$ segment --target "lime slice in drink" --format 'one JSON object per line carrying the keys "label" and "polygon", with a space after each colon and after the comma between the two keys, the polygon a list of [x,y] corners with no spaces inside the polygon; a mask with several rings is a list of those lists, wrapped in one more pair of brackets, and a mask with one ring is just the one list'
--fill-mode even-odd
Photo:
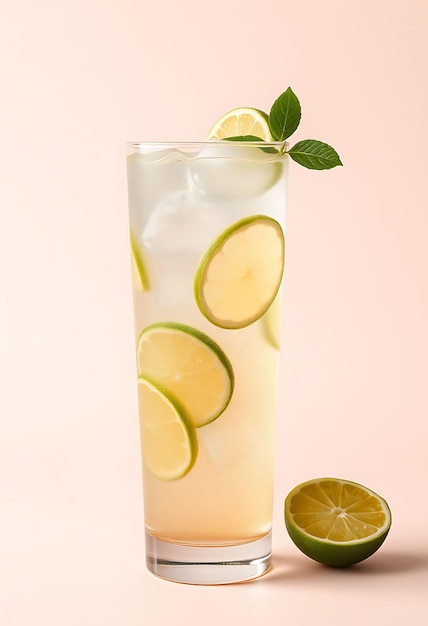
{"label": "lime slice in drink", "polygon": [[132,266],[131,264],[132,272],[132,281],[135,291],[147,291],[149,288],[149,283],[147,273],[144,264],[141,249],[137,242],[137,239],[131,230],[130,237],[131,258]]}
{"label": "lime slice in drink", "polygon": [[163,480],[177,480],[186,475],[192,467],[197,457],[197,440],[195,432],[188,419],[183,408],[169,395],[151,382],[141,377],[138,380],[138,390],[140,410],[140,425],[143,462],[152,474]]}
{"label": "lime slice in drink", "polygon": [[197,329],[181,324],[170,322],[153,324],[142,331],[138,341],[137,353],[139,374],[145,376],[168,391],[184,408],[194,427],[199,427],[213,421],[225,410],[232,396],[234,385],[234,374],[230,362],[220,347],[211,339]]}
{"label": "lime slice in drink", "polygon": [[201,311],[209,321],[222,328],[235,329],[247,326],[261,317],[272,303],[278,291],[282,277],[284,265],[284,236],[280,224],[272,218],[261,215],[255,215],[244,219],[232,225],[217,238],[202,258],[196,273],[194,290],[196,301]]}
{"label": "lime slice in drink", "polygon": [[279,350],[280,346],[281,315],[281,293],[278,293],[274,300],[266,312],[262,317],[260,321],[262,325],[262,330],[265,337],[272,347]]}
{"label": "lime slice in drink", "polygon": [[381,546],[389,531],[391,523],[391,513],[386,501],[368,488],[350,481],[332,478],[312,479],[299,485],[289,493],[285,500],[285,524],[290,537],[299,549],[309,557],[327,566],[340,567],[352,565],[369,557]]}
{"label": "lime slice in drink", "polygon": [[232,110],[221,117],[213,126],[207,136],[207,140],[220,140],[231,137],[250,135],[265,141],[272,141],[272,136],[269,128],[268,119],[268,115],[258,109],[241,107]]}

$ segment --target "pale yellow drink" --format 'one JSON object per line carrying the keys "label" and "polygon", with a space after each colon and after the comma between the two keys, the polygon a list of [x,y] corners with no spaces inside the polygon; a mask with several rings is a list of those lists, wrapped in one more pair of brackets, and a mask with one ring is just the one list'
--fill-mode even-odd
{"label": "pale yellow drink", "polygon": [[[250,328],[242,332],[240,339],[245,343],[244,349],[235,342],[222,336],[216,338],[234,364],[235,380],[235,392],[227,409],[218,419],[198,430],[199,448],[198,457],[194,466],[185,477],[177,481],[160,481],[147,471],[144,475],[145,511],[146,528],[159,538],[198,545],[221,545],[253,540],[266,535],[271,529],[274,438],[274,422],[276,414],[277,374],[278,353],[267,342],[259,328]],[[258,393],[249,392],[256,385]]]}
{"label": "pale yellow drink", "polygon": [[[243,546],[262,540],[265,553],[272,522],[275,423],[277,414],[279,353],[279,314],[281,288],[273,293],[274,303],[244,327],[232,327],[228,321],[221,325],[200,305],[198,292],[202,258],[214,256],[211,246],[223,233],[234,232],[234,226],[259,215],[262,226],[274,220],[280,230],[285,231],[287,157],[281,156],[273,149],[268,152],[257,146],[211,144],[161,146],[134,144],[128,162],[130,224],[134,256],[134,294],[136,338],[151,325],[168,323],[184,325],[211,339],[226,356],[232,368],[233,392],[224,411],[210,423],[191,427],[194,446],[191,468],[184,475],[172,480],[148,469],[143,453],[143,483],[146,531],[151,541],[192,548],[212,548],[202,559],[211,564],[227,561],[227,557],[215,558],[215,548]],[[165,574],[148,565],[155,573],[186,582],[200,582],[172,574],[172,568]],[[248,253],[257,265],[257,241],[252,240]],[[202,574],[201,582],[228,582],[221,577],[205,579]],[[144,406],[140,406],[141,420],[145,419]],[[175,390],[171,397],[181,405]],[[257,561],[252,552],[249,561]],[[260,554],[265,563],[268,555]],[[160,389],[169,384],[163,380]],[[158,557],[152,554],[150,563]]]}

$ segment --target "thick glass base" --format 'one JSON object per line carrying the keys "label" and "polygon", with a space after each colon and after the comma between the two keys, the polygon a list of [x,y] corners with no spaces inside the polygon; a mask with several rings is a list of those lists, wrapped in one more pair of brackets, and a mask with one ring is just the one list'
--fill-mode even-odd
{"label": "thick glass base", "polygon": [[147,568],[155,575],[174,582],[205,585],[212,585],[242,582],[256,578],[267,572],[271,565],[271,532],[256,541],[238,545],[219,547],[197,547],[170,543],[157,539],[146,532],[146,560]]}

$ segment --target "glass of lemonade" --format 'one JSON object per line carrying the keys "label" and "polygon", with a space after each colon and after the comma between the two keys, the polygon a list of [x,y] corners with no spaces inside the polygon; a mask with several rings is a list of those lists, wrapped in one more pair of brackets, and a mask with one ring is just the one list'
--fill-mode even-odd
{"label": "glass of lemonade", "polygon": [[147,568],[156,575],[173,581],[200,584],[217,584],[248,580],[260,576],[270,568],[273,495],[275,428],[278,400],[278,380],[282,283],[285,257],[285,223],[288,158],[283,149],[284,142],[213,141],[197,143],[130,143],[127,163],[137,362]]}

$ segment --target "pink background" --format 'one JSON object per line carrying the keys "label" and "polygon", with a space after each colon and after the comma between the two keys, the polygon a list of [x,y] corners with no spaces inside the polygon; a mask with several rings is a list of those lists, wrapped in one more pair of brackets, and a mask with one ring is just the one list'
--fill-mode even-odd
{"label": "pink background", "polygon": [[[428,624],[428,553],[427,438],[428,304],[427,115],[428,1],[300,0],[194,0],[146,2],[139,0],[20,0],[2,3],[0,21],[0,210],[1,334],[0,357],[0,622],[2,626],[103,626],[257,624]],[[242,104],[266,109],[288,84],[300,96],[304,119],[294,139],[319,138],[336,146],[346,166],[321,174],[290,166],[282,415],[279,426],[274,531],[274,569],[268,576],[253,584],[202,588],[171,584],[148,575],[143,564],[143,527],[128,246],[124,143],[132,139],[203,139],[211,124],[224,112]],[[395,516],[391,533],[381,551],[366,563],[348,571],[325,570],[299,553],[287,536],[282,521],[282,499],[296,483],[324,474],[363,482],[386,497]]]}

